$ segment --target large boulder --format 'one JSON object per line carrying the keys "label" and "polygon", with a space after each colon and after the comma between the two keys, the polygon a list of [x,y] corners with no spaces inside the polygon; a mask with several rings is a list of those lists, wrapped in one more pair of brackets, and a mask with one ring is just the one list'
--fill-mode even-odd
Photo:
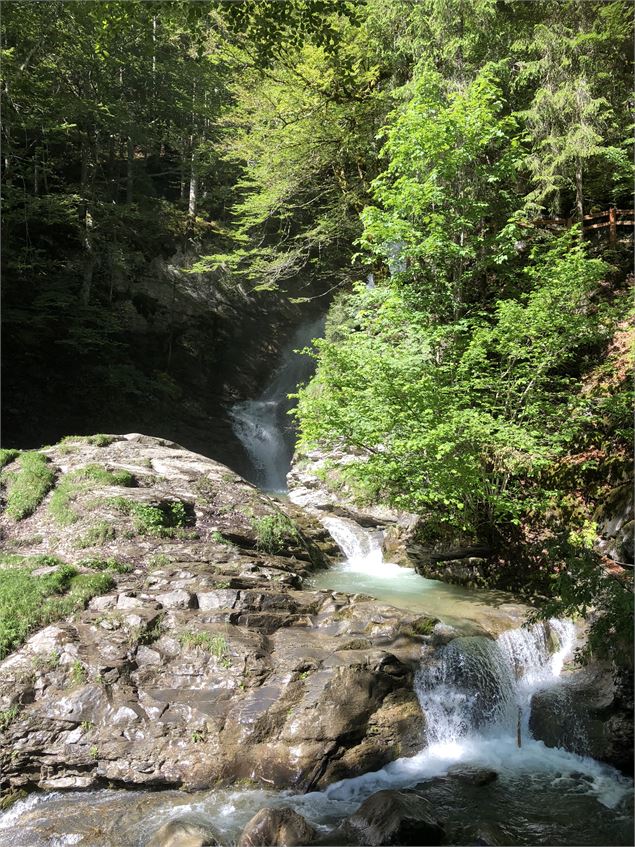
{"label": "large boulder", "polygon": [[308,845],[313,842],[317,834],[315,828],[301,815],[289,807],[263,808],[248,822],[243,831],[238,842],[238,847],[296,847],[296,845]]}
{"label": "large boulder", "polygon": [[443,828],[435,816],[433,808],[429,802],[414,792],[390,790],[383,790],[374,794],[365,801],[354,814],[349,817],[340,829],[347,840],[352,839],[356,844],[376,846],[381,845],[418,845],[422,847],[429,845],[439,845],[442,841],[444,834]]}
{"label": "large boulder", "polygon": [[535,693],[532,698],[529,727],[534,737],[550,747],[561,747],[575,753],[589,756],[612,765],[629,775],[633,775],[633,685],[632,674],[624,670],[620,672],[598,663],[564,676],[558,685]]}
{"label": "large boulder", "polygon": [[162,826],[151,838],[144,847],[215,847],[221,843],[211,824],[202,816],[194,814],[188,814],[170,821]]}
{"label": "large boulder", "polygon": [[[4,514],[0,519],[6,551],[28,556],[57,554],[87,576],[115,561],[111,587],[71,615],[31,635],[20,649],[0,662],[0,774],[0,789],[84,789],[111,781],[120,785],[205,789],[216,783],[247,779],[266,786],[304,790],[324,788],[332,779],[364,773],[418,749],[423,718],[411,684],[423,649],[413,616],[358,596],[302,590],[303,579],[328,556],[327,532],[309,513],[275,502],[223,466],[164,440],[134,434],[71,439],[45,451],[56,470],[56,487],[30,517],[18,522]],[[52,504],[68,510],[60,523]],[[128,487],[112,483],[124,477]]]}

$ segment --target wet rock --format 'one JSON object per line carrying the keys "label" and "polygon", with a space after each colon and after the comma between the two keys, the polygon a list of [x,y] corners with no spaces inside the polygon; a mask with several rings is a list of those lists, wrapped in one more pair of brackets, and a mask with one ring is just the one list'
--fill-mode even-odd
{"label": "wet rock", "polygon": [[341,828],[344,835],[354,838],[359,845],[418,845],[422,847],[441,844],[444,836],[444,829],[435,817],[432,805],[425,799],[413,792],[390,790],[384,790],[374,794],[366,800],[352,816],[348,818]]}
{"label": "wet rock", "polygon": [[535,693],[532,698],[529,727],[534,737],[550,747],[561,747],[575,753],[587,755],[612,765],[629,775],[633,775],[633,686],[632,675],[626,669],[620,672],[605,665],[594,664],[564,676],[558,685]]}
{"label": "wet rock", "polygon": [[495,781],[498,777],[497,772],[491,769],[474,766],[464,765],[459,764],[450,767],[447,773],[450,777],[464,783],[477,786],[483,786]]}
{"label": "wet rock", "polygon": [[146,844],[145,847],[215,847],[221,843],[211,824],[203,816],[192,814],[177,818],[163,825]]}
{"label": "wet rock", "polygon": [[628,483],[613,489],[606,494],[603,503],[595,510],[594,519],[597,523],[598,542],[596,546],[599,552],[618,562],[633,563],[633,548],[635,523],[633,519],[634,515],[633,489],[632,484]]}
{"label": "wet rock", "polygon": [[309,824],[303,816],[288,807],[262,809],[248,822],[243,831],[238,842],[238,847],[294,847],[298,845],[308,845],[314,842],[317,833],[313,826]]}

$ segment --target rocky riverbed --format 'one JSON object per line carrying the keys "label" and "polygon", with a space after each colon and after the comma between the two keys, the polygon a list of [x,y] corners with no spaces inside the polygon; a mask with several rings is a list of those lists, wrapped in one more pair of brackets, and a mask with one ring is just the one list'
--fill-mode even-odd
{"label": "rocky riverbed", "polygon": [[[72,439],[43,451],[56,473],[55,485],[31,516],[19,522],[2,517],[3,549],[28,557],[53,554],[82,568],[114,558],[126,573],[113,572],[114,586],[70,619],[53,622],[33,635],[0,665],[0,711],[5,714],[1,765],[3,790],[85,788],[102,785],[202,788],[235,781],[308,790],[379,767],[420,747],[424,720],[412,688],[412,675],[429,635],[418,635],[417,629],[431,631],[415,618],[367,599],[323,591],[302,591],[303,577],[326,564],[335,549],[323,527],[294,506],[276,503],[221,465],[162,440],[134,434],[94,440]],[[132,478],[128,487],[76,482],[85,467],[127,472]],[[153,510],[185,516],[177,527],[152,526]],[[62,491],[72,518],[60,522],[54,506]]]}
{"label": "rocky riverbed", "polygon": [[[467,632],[405,603],[396,607],[366,595],[318,587],[320,574],[343,557],[319,518],[336,511],[271,498],[222,465],[163,439],[134,435],[74,437],[40,451],[51,483],[28,515],[6,507],[0,521],[3,569],[25,568],[34,579],[54,578],[70,567],[77,576],[104,575],[90,597],[70,602],[68,614],[42,615],[0,664],[0,785],[5,813],[0,820],[0,845],[31,847],[74,842],[96,847],[201,847],[206,844],[346,844],[531,843],[531,830],[501,818],[497,810],[513,805],[521,821],[527,809],[562,800],[537,824],[545,839],[577,838],[587,827],[573,808],[589,807],[602,843],[623,844],[630,783],[603,765],[535,742],[521,751],[503,735],[492,745],[479,736],[438,745],[444,686],[432,709],[422,708],[421,674],[440,674],[447,646],[461,643],[477,657],[473,670],[501,671],[500,634],[520,625],[514,606],[498,605],[489,617],[467,618]],[[359,513],[344,505],[344,519],[383,533],[397,550],[407,530],[401,516]],[[553,695],[536,694],[535,735],[556,748],[563,742],[551,716]],[[5,506],[24,468],[20,456],[10,456],[2,477]],[[472,698],[450,687],[451,716]],[[595,721],[612,710],[592,703]],[[522,650],[509,661],[535,663]],[[618,742],[616,764],[628,768]],[[515,631],[517,645],[534,643]],[[569,747],[584,753],[577,735]],[[595,738],[611,738],[594,724]]]}

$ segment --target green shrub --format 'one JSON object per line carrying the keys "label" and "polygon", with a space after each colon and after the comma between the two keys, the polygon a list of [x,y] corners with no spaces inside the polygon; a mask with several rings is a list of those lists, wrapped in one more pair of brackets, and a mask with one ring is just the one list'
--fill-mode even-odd
{"label": "green shrub", "polygon": [[287,544],[297,539],[298,535],[297,529],[293,522],[285,515],[279,513],[254,519],[253,524],[256,534],[256,545],[258,549],[271,554],[275,554],[283,550]]}
{"label": "green shrub", "polygon": [[180,501],[163,501],[157,505],[140,503],[121,497],[109,499],[109,503],[122,513],[132,515],[134,527],[138,534],[162,537],[188,537],[184,531],[187,521],[187,513],[184,503]]}
{"label": "green shrub", "polygon": [[15,472],[5,474],[4,478],[7,486],[7,502],[6,513],[15,519],[20,520],[32,514],[38,506],[52,486],[55,478],[55,470],[50,466],[48,458],[40,453],[35,451],[22,454],[17,461],[20,468]]}

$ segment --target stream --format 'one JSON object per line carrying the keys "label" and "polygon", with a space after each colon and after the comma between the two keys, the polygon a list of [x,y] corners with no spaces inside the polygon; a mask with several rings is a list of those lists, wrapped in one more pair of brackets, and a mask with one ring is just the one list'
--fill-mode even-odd
{"label": "stream", "polygon": [[[577,634],[573,622],[556,620],[523,628],[525,608],[504,592],[467,590],[424,578],[406,568],[384,561],[380,535],[349,520],[327,516],[321,519],[342,551],[341,563],[312,577],[305,588],[368,594],[383,603],[433,616],[458,629],[461,634],[424,659],[413,684],[426,720],[426,732],[417,755],[396,760],[378,771],[330,785],[326,790],[302,795],[248,788],[222,789],[195,793],[112,790],[34,793],[0,816],[0,847],[57,847],[79,844],[89,847],[142,847],[162,824],[185,813],[197,813],[209,820],[226,843],[235,843],[248,820],[263,806],[290,805],[326,834],[375,791],[425,785],[426,796],[456,828],[479,823],[483,843],[513,845],[632,845],[632,781],[597,760],[549,747],[532,738],[529,728],[530,703],[533,692],[554,685],[576,648]],[[242,403],[232,409],[235,431],[253,459],[253,479],[264,489],[282,491],[291,458],[293,434],[284,423],[288,405],[286,396],[308,373],[292,350],[307,343],[321,329],[318,321],[299,329],[272,380],[257,400]],[[493,769],[499,777],[486,786],[466,786],[460,791],[444,775],[457,764]]]}

